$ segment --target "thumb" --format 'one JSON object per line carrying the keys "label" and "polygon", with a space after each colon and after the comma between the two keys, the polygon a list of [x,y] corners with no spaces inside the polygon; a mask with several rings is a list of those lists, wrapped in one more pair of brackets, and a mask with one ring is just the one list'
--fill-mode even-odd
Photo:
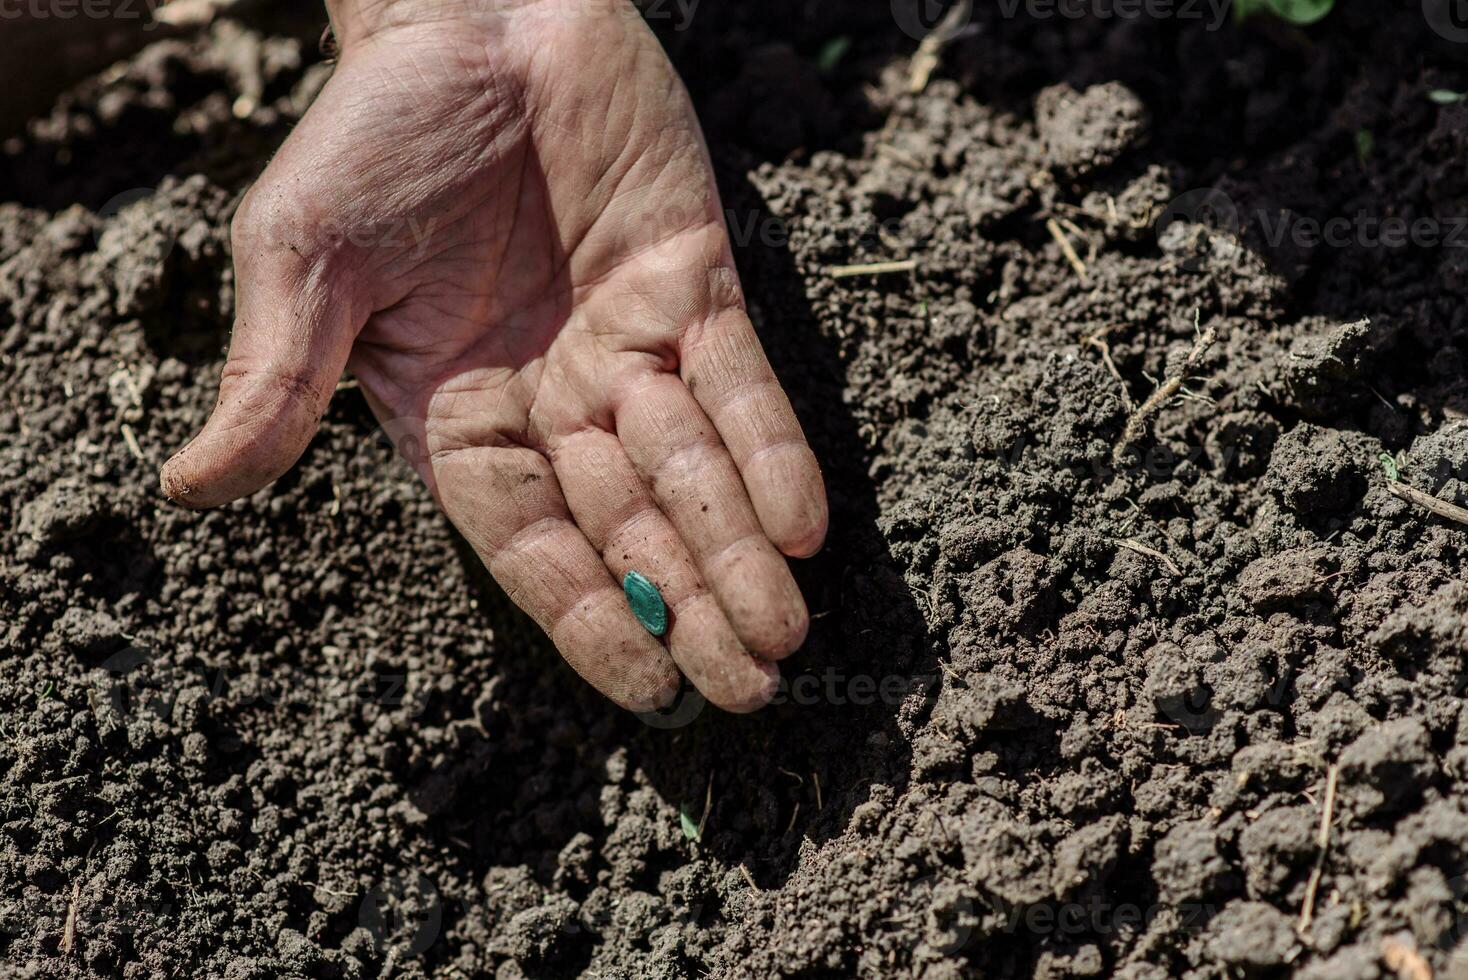
{"label": "thumb", "polygon": [[162,467],[161,488],[172,501],[194,510],[217,506],[254,492],[287,472],[299,459],[316,431],[345,366],[361,320],[357,320],[347,276],[332,260],[331,249],[312,248],[304,221],[260,223],[250,205],[253,193],[242,204],[232,229],[237,289],[236,320],[216,405],[202,431]]}

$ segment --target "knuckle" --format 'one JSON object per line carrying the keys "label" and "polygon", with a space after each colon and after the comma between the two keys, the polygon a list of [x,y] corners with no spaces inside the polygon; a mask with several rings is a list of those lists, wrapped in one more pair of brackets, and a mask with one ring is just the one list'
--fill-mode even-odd
{"label": "knuckle", "polygon": [[235,262],[247,266],[269,265],[289,271],[303,272],[320,265],[333,253],[335,243],[314,207],[301,199],[299,193],[285,191],[264,183],[255,185],[243,198],[231,222],[230,235]]}

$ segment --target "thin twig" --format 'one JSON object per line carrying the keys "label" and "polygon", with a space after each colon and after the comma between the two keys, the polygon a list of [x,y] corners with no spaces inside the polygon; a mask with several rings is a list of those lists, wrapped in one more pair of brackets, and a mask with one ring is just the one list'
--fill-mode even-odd
{"label": "thin twig", "polygon": [[875,148],[876,154],[887,156],[902,165],[914,170],[926,170],[925,166],[921,160],[889,143],[878,143]]}
{"label": "thin twig", "polygon": [[910,93],[917,94],[924,90],[940,61],[943,49],[963,33],[971,14],[972,0],[963,0],[951,9],[935,29],[922,38],[912,60],[908,88]]}
{"label": "thin twig", "polygon": [[1153,419],[1161,410],[1180,390],[1188,373],[1197,365],[1216,340],[1216,329],[1210,325],[1196,340],[1181,369],[1175,374],[1164,380],[1129,418],[1122,434],[1114,448],[1112,456],[1113,463],[1118,462],[1125,448],[1141,439]]}
{"label": "thin twig", "polygon": [[1068,218],[1062,217],[1056,219],[1061,226],[1073,236],[1087,243],[1087,255],[1085,261],[1088,265],[1095,260],[1097,252],[1096,244],[1081,228]]}
{"label": "thin twig", "polygon": [[1076,273],[1081,282],[1085,283],[1087,279],[1087,270],[1085,265],[1057,221],[1053,218],[1048,218],[1045,223],[1046,229],[1059,246],[1064,256]]}
{"label": "thin twig", "polygon": [[1132,539],[1117,539],[1116,543],[1118,546],[1155,559],[1163,563],[1170,572],[1176,577],[1182,577],[1183,573],[1179,566],[1166,554]]}
{"label": "thin twig", "polygon": [[906,260],[828,267],[825,271],[829,277],[837,279],[865,275],[876,275],[896,273],[911,271],[917,268],[918,262],[916,258]]}
{"label": "thin twig", "polygon": [[1389,491],[1401,499],[1419,506],[1443,518],[1468,525],[1468,509],[1439,499],[1421,490],[1392,479],[1387,485]]}
{"label": "thin twig", "polygon": [[1176,577],[1183,578],[1183,571],[1164,553],[1131,539],[1118,539],[1114,542],[1120,547],[1154,558],[1163,563],[1170,572]]}
{"label": "thin twig", "polygon": [[1331,833],[1339,768],[1337,764],[1331,764],[1328,769],[1321,821],[1317,836],[1317,853],[1315,863],[1308,881],[1297,931],[1302,935],[1307,934],[1312,920],[1317,891],[1323,872]]}
{"label": "thin twig", "polygon": [[70,954],[74,947],[76,938],[77,916],[77,911],[79,900],[80,883],[74,881],[70,903],[65,921],[63,934],[60,945],[60,951],[64,954]]}
{"label": "thin twig", "polygon": [[140,461],[146,462],[146,457],[143,452],[131,426],[126,423],[122,423],[120,429],[129,450],[134,457]]}
{"label": "thin twig", "polygon": [[821,785],[818,773],[812,771],[812,776],[813,784],[816,798],[816,802],[818,810],[824,810],[822,795]]}
{"label": "thin twig", "polygon": [[751,890],[757,894],[763,892],[756,883],[748,869],[744,864],[739,864],[738,869]]}

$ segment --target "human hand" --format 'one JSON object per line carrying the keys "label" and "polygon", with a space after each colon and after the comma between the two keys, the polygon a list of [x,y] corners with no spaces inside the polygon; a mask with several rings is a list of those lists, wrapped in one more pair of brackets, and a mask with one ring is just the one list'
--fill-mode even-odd
{"label": "human hand", "polygon": [[[802,644],[808,613],[783,556],[813,555],[824,539],[828,513],[819,468],[746,316],[710,163],[691,104],[674,70],[629,1],[581,4],[522,0],[344,0],[331,9],[342,53],[336,73],[239,208],[233,227],[238,312],[218,402],[202,433],[163,467],[167,496],[192,509],[215,506],[253,492],[292,467],[310,441],[344,368],[352,370],[379,421],[403,444],[424,447],[409,458],[444,510],[509,595],[543,627],[571,665],[615,702],[640,711],[667,703],[677,690],[680,668],[711,702],[733,711],[753,710],[775,693],[779,660]],[[627,570],[639,570],[660,587],[672,615],[666,646],[637,624],[618,585]]]}

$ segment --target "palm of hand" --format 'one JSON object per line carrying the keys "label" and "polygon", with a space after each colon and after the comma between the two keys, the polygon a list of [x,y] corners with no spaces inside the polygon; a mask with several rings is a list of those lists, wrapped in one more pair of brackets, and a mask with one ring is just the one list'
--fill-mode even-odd
{"label": "palm of hand", "polygon": [[[348,53],[318,102],[247,199],[235,223],[239,318],[216,414],[200,438],[168,465],[164,484],[174,498],[202,507],[253,489],[295,462],[343,365],[348,363],[389,434],[423,450],[411,460],[444,509],[509,594],[544,627],[573,666],[617,702],[642,709],[668,700],[681,670],[714,702],[733,709],[757,708],[774,692],[777,660],[802,642],[808,614],[780,553],[809,555],[825,535],[825,504],[818,469],[744,313],[718,200],[692,108],[655,41],[638,21],[573,21],[530,34],[442,24],[372,39]],[[637,626],[616,583],[634,568],[658,583],[673,613],[667,648]]]}

